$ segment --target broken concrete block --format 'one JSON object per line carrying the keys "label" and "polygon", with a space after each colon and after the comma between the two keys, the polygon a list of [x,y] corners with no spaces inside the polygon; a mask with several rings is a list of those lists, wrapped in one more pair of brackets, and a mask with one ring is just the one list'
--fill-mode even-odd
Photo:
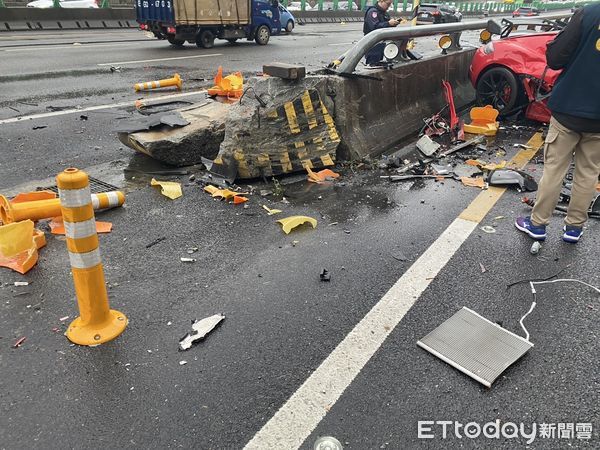
{"label": "broken concrete block", "polygon": [[295,80],[306,77],[306,70],[304,66],[281,63],[276,62],[267,65],[263,65],[263,73],[267,75],[284,79]]}
{"label": "broken concrete block", "polygon": [[319,91],[312,87],[316,84],[314,79],[310,86],[308,82],[294,83],[275,78],[263,78],[250,80],[252,87],[240,102],[230,107],[225,136],[212,170],[225,167],[235,167],[238,179],[264,177],[326,167],[335,165],[336,152],[340,139],[333,119]]}
{"label": "broken concrete block", "polygon": [[130,133],[122,132],[118,134],[119,140],[124,144],[153,158],[165,163],[176,166],[186,166],[200,163],[202,157],[213,159],[217,154],[225,133],[225,122],[231,105],[215,101],[208,101],[203,103],[186,107],[176,110],[184,121],[189,121],[189,125],[175,128],[165,125],[149,130]]}

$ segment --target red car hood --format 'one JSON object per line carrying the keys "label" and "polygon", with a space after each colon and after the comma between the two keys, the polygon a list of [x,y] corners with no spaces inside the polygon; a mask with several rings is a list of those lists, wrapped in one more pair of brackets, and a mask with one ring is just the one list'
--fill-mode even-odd
{"label": "red car hood", "polygon": [[[492,43],[494,51],[489,54],[485,54],[484,50],[485,46],[478,49],[474,55],[471,67],[471,80],[475,86],[480,73],[489,66],[493,66],[501,65],[507,67],[515,73],[521,75],[529,75],[537,78],[541,78],[547,63],[545,54],[547,43],[554,39],[556,32],[549,33],[539,33],[528,35],[516,36],[494,41]],[[560,72],[548,68],[545,78],[546,84],[553,85]]]}

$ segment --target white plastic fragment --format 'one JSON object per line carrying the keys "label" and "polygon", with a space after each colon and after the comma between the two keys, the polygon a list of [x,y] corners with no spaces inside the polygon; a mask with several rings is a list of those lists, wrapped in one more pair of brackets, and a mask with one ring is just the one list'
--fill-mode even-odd
{"label": "white plastic fragment", "polygon": [[192,263],[196,262],[196,260],[195,258],[181,257],[180,260],[181,262]]}
{"label": "white plastic fragment", "polygon": [[183,360],[181,360],[180,362],[179,360],[179,365],[180,365],[182,366],[187,364],[187,361]]}
{"label": "white plastic fragment", "polygon": [[179,347],[181,351],[189,349],[196,341],[201,340],[226,318],[221,314],[215,314],[215,315],[208,317],[198,321],[198,320],[192,322],[192,332],[185,335],[179,342]]}
{"label": "white plastic fragment", "polygon": [[14,286],[28,286],[29,284],[29,282],[14,282]]}

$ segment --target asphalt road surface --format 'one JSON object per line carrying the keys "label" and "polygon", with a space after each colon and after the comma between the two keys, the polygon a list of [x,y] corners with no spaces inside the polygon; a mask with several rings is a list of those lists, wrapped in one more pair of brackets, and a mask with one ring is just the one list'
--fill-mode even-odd
{"label": "asphalt road surface", "polygon": [[[359,24],[297,27],[290,36],[274,37],[266,48],[244,43],[204,50],[189,46],[177,50],[134,31],[109,31],[100,33],[0,34],[0,193],[12,194],[27,187],[49,186],[58,171],[73,165],[128,191],[126,207],[99,214],[98,219],[113,222],[114,230],[100,239],[111,306],[126,313],[130,323],[117,340],[95,348],[73,346],[62,334],[78,312],[63,238],[50,235],[36,267],[24,276],[0,268],[0,448],[243,448],[311,448],[320,436],[334,436],[346,448],[598,448],[600,440],[598,343],[599,297],[594,290],[572,282],[538,286],[537,307],[525,322],[535,346],[488,389],[419,347],[415,343],[464,306],[522,337],[519,320],[529,309],[533,298],[526,282],[507,288],[515,281],[546,278],[557,273],[598,285],[599,223],[590,220],[580,244],[569,245],[560,241],[561,217],[557,215],[549,228],[549,237],[537,257],[529,253],[531,241],[513,228],[513,217],[528,212],[515,189],[481,191],[452,180],[391,183],[379,177],[390,173],[366,162],[337,167],[342,176],[334,184],[314,185],[297,175],[282,179],[283,197],[260,197],[258,191],[275,185],[258,181],[242,188],[254,191],[246,208],[214,200],[186,175],[168,178],[183,183],[183,197],[171,202],[148,184],[156,164],[119,144],[113,131],[122,119],[132,116],[134,99],[158,95],[133,93],[133,83],[181,73],[186,95],[208,85],[218,66],[252,75],[270,61],[302,63],[313,69],[320,68],[361,37]],[[472,155],[487,160],[511,159],[519,150],[514,144],[531,142],[540,125],[506,123],[488,151]],[[177,341],[190,330],[190,321],[223,312],[227,319],[205,341],[182,353]],[[282,215],[307,215],[318,219],[317,229],[303,228],[286,236],[262,206],[283,209]],[[457,424],[497,422],[522,426],[524,433],[507,426],[495,437],[468,437]],[[417,48],[425,53],[436,51],[434,38],[419,40]],[[534,160],[524,168],[538,180],[544,167]],[[331,282],[319,281],[322,268],[331,272]],[[443,437],[443,425],[430,422],[452,421]],[[182,263],[179,258],[192,256],[196,263]],[[475,32],[463,39],[476,45]],[[12,345],[23,336],[27,338],[18,349]],[[32,121],[11,119],[38,114]],[[499,145],[506,149],[505,157],[495,153]],[[29,286],[14,286],[14,281],[29,281]]]}

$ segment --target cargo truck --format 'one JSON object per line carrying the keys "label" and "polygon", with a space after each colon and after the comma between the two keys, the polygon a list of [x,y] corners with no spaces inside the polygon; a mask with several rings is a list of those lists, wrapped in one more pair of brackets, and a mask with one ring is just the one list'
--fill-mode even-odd
{"label": "cargo truck", "polygon": [[261,45],[267,45],[271,35],[281,34],[280,14],[278,7],[278,0],[135,0],[137,20],[141,29],[151,32],[159,39],[165,39],[174,46],[183,46],[186,41],[203,48],[209,48],[213,47],[215,39],[223,39],[233,43],[240,39],[254,40]]}

